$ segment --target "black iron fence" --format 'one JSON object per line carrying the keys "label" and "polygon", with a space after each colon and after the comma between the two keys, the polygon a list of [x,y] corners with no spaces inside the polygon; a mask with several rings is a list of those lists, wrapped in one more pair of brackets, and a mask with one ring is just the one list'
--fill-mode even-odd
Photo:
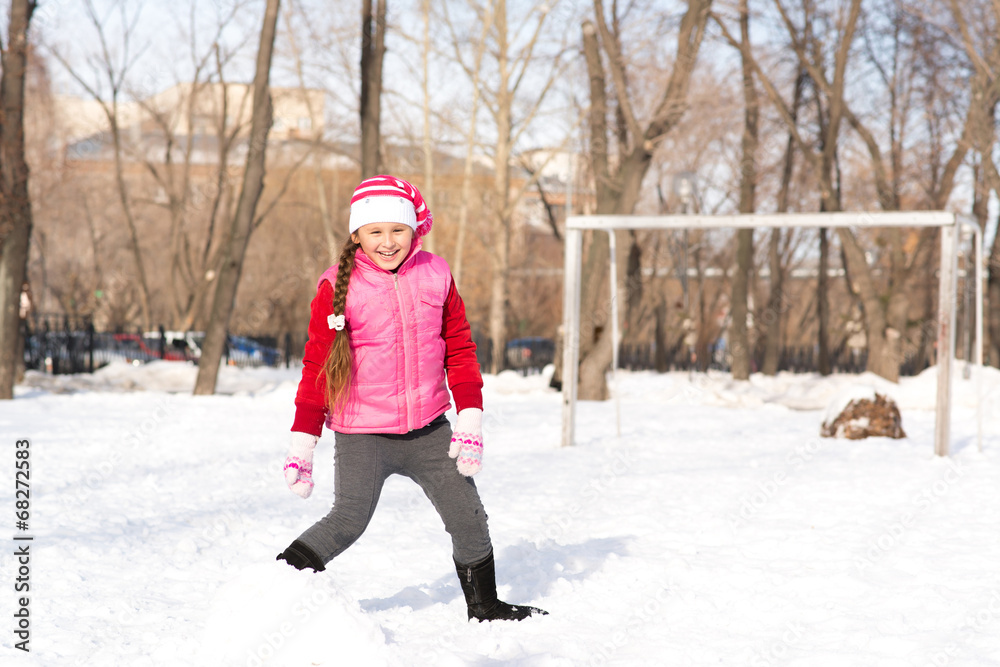
{"label": "black iron fence", "polygon": [[[26,368],[54,374],[91,372],[117,360],[137,365],[157,360],[198,363],[204,335],[200,333],[167,331],[163,326],[152,332],[132,331],[96,332],[90,318],[46,315],[39,315],[22,322],[24,333],[24,360]],[[306,336],[286,333],[278,336],[244,336],[229,334],[224,352],[224,364],[237,367],[290,367],[301,362]]]}
{"label": "black iron fence", "polygon": [[[679,344],[661,351],[658,356],[655,342],[636,344],[622,344],[619,349],[619,367],[624,369],[639,370],[681,371],[714,369],[729,372],[731,368],[731,358],[720,348],[711,349],[708,360],[699,361],[686,346]],[[814,373],[819,371],[819,355],[817,346],[784,346],[779,353],[778,371],[789,371],[795,373]],[[868,350],[840,346],[830,352],[831,371],[836,373],[859,374],[866,370]],[[905,358],[900,367],[900,376],[914,376],[930,366],[930,360],[922,355],[912,355]],[[751,359],[751,372],[757,372],[763,367],[764,353],[763,348],[756,348]]]}
{"label": "black iron fence", "polygon": [[[198,364],[203,334],[191,332],[172,332],[160,327],[154,332],[135,331],[96,332],[89,317],[48,316],[40,315],[23,322],[25,335],[24,358],[26,368],[56,374],[91,372],[117,360],[138,365],[157,359]],[[306,336],[284,333],[279,335],[228,335],[224,358],[225,365],[240,367],[292,367],[301,363]],[[658,351],[654,342],[621,345],[619,351],[619,368],[631,370],[683,371],[712,369],[730,371],[729,358],[722,349],[710,350],[709,359],[698,361],[686,346],[679,344]],[[514,370],[524,375],[541,372],[547,365],[555,362],[556,346],[552,339],[541,337],[516,338],[507,343],[500,370]],[[818,352],[816,346],[789,346],[781,349],[778,370],[805,373],[818,372]],[[831,351],[831,369],[840,373],[859,373],[865,370],[868,350],[841,347]],[[475,339],[480,367],[486,372],[492,369],[493,347],[488,337],[477,335]],[[922,354],[906,357],[900,368],[900,374],[906,376],[918,374],[931,364]],[[763,349],[757,348],[751,361],[751,371],[758,371],[763,363]]]}
{"label": "black iron fence", "polygon": [[[524,337],[509,341],[506,346],[505,355],[501,361],[500,370],[514,370],[524,375],[540,373],[545,366],[555,362],[555,342],[551,339],[540,337]],[[494,354],[492,340],[484,336],[475,336],[477,357],[481,369],[485,372],[489,372],[492,368]]]}

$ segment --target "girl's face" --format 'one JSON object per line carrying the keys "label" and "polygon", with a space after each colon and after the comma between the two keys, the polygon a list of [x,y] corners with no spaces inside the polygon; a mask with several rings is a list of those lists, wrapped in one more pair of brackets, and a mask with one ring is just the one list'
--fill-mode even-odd
{"label": "girl's face", "polygon": [[363,251],[376,265],[385,270],[392,271],[398,267],[409,253],[413,240],[413,229],[406,224],[385,222],[386,223],[371,223],[361,226],[352,236],[354,242],[360,244]]}

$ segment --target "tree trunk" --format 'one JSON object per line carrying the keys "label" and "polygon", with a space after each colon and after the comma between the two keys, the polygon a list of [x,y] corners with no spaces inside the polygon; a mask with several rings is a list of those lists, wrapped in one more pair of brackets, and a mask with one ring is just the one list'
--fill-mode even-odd
{"label": "tree trunk", "polygon": [[[839,212],[841,201],[835,190],[833,169],[836,162],[837,144],[839,137],[840,118],[834,112],[836,97],[830,104],[829,117],[825,117],[822,105],[817,105],[818,123],[821,129],[821,138],[822,150],[819,157],[821,198],[820,205],[820,212]],[[829,229],[824,227],[819,229],[819,261],[817,281],[818,351],[818,371],[823,377],[832,374],[832,365],[830,357],[829,326],[830,319],[829,296]],[[869,270],[866,263],[862,270]]]}
{"label": "tree trunk", "polygon": [[867,370],[894,382],[898,381],[899,371],[898,332],[894,332],[887,321],[887,314],[882,295],[879,294],[866,260],[865,252],[849,229],[839,228],[838,233],[846,262],[847,274],[852,288],[861,300],[865,313],[865,321],[868,350]]}
{"label": "tree trunk", "polygon": [[660,300],[655,309],[655,331],[654,335],[655,341],[654,366],[655,370],[659,373],[666,373],[669,369],[669,361],[667,357],[667,329],[666,325],[667,307],[664,295]]}
{"label": "tree trunk", "polygon": [[[753,213],[755,209],[756,174],[756,157],[758,138],[759,103],[754,81],[752,65],[748,58],[749,40],[749,15],[747,0],[741,0],[740,7],[742,81],[745,107],[741,152],[740,189],[739,211],[744,214]],[[732,359],[732,377],[736,380],[748,380],[751,372],[752,351],[747,327],[748,305],[748,296],[753,260],[753,229],[741,229],[737,231],[736,268],[732,283],[730,332],[729,343]]]}
{"label": "tree trunk", "polygon": [[495,166],[491,244],[491,293],[489,321],[492,350],[492,373],[498,373],[503,369],[505,362],[509,259],[511,211],[509,207],[510,191],[510,173],[509,166],[512,147],[512,98],[509,87],[506,0],[496,0],[493,18],[497,36],[498,87],[494,113],[497,127],[497,140],[495,148]]}
{"label": "tree trunk", "polygon": [[700,372],[708,371],[711,361],[708,321],[708,313],[715,309],[709,308],[706,299],[706,294],[703,265],[701,255],[700,242],[694,251],[695,266],[698,288],[697,313],[697,332],[695,350],[696,369]]}
{"label": "tree trunk", "polygon": [[2,75],[0,79],[0,106],[2,113],[0,132],[0,399],[12,399],[14,386],[23,353],[19,355],[23,333],[20,317],[20,296],[26,279],[32,224],[31,203],[28,190],[29,170],[25,155],[24,124],[25,75],[27,67],[28,33],[30,21],[35,8],[35,2],[24,0],[13,0],[10,11],[8,44],[2,55]]}
{"label": "tree trunk", "polygon": [[737,233],[737,247],[736,254],[737,264],[732,283],[732,299],[729,344],[732,357],[732,376],[734,380],[748,380],[751,372],[752,351],[747,328],[748,308],[748,293],[752,266],[753,244],[753,229],[740,229]]}
{"label": "tree trunk", "polygon": [[[762,371],[765,375],[774,376],[779,371],[782,328],[786,299],[783,293],[784,268],[782,264],[780,248],[782,232],[779,228],[771,229],[769,251],[769,297],[764,319],[765,331],[765,350]],[[778,195],[777,213],[784,213],[788,211],[791,183],[794,172],[795,148],[795,140],[793,134],[789,133],[784,156],[780,189]],[[797,122],[799,108],[801,104],[804,86],[807,79],[805,73],[801,73],[796,79],[790,112],[792,123]]]}
{"label": "tree trunk", "polygon": [[[614,17],[609,29],[602,0],[594,0],[595,23],[583,22],[583,48],[590,85],[590,153],[598,213],[631,214],[639,197],[643,180],[651,162],[656,143],[672,131],[685,113],[689,85],[709,16],[711,0],[691,0],[680,22],[673,70],[648,124],[644,128],[635,116],[627,83],[627,69],[621,47],[618,18]],[[607,399],[606,373],[612,360],[610,327],[600,328],[598,312],[609,308],[597,308],[601,286],[607,283],[608,257],[607,233],[593,233],[583,270],[579,397],[582,401]],[[609,153],[606,78],[612,80],[619,119],[619,154],[612,159]],[[601,56],[602,49],[607,55],[607,70]]]}
{"label": "tree trunk", "polygon": [[819,261],[817,279],[818,357],[818,372],[823,376],[829,376],[832,372],[829,344],[829,321],[830,317],[828,296],[829,290],[829,251],[828,228],[819,228]]}
{"label": "tree trunk", "polygon": [[761,371],[764,375],[773,376],[779,371],[782,324],[784,307],[783,284],[783,268],[781,260],[781,243],[782,233],[780,229],[775,228],[770,231],[768,263],[770,277],[769,297],[766,309],[761,319],[765,328],[765,338],[764,355]]}
{"label": "tree trunk", "polygon": [[494,216],[493,233],[493,247],[491,251],[491,290],[489,322],[492,353],[491,373],[498,373],[505,367],[506,329],[506,318],[508,294],[507,289],[507,278],[509,266],[509,245],[507,241],[506,227],[503,221]]}
{"label": "tree trunk", "polygon": [[[608,396],[604,362],[612,359],[610,344],[608,350],[590,359],[592,352],[599,343],[603,332],[609,330],[601,315],[607,310],[598,308],[609,265],[609,245],[607,234],[602,232],[586,232],[585,237],[585,253],[581,273],[580,299],[581,307],[579,348],[580,364],[578,398],[582,400],[606,400]],[[587,20],[582,26],[584,52],[590,83],[589,125],[591,133],[591,147],[590,156],[597,194],[597,213],[614,212],[614,192],[611,181],[607,141],[607,108],[605,74],[595,26]],[[595,364],[601,368],[595,370]]]}
{"label": "tree trunk", "polygon": [[[629,243],[627,247],[627,256],[624,263],[626,267],[624,293],[626,304],[625,324],[620,334],[621,341],[638,342],[635,338],[646,315],[642,306],[644,288],[642,274],[642,245],[638,235],[635,230],[629,230]],[[619,258],[619,265],[623,264]]]}
{"label": "tree trunk", "polygon": [[[994,237],[990,254],[988,267],[987,300],[988,323],[990,347],[984,353],[984,362],[996,367],[1000,367],[1000,231]],[[988,354],[988,363],[986,358]]]}
{"label": "tree trunk", "polygon": [[362,19],[362,41],[360,69],[361,82],[360,105],[361,137],[361,176],[362,180],[379,174],[382,168],[382,158],[380,150],[380,104],[382,85],[382,68],[385,50],[384,44],[386,23],[386,0],[376,0],[376,15],[372,17],[372,0],[363,0]]}
{"label": "tree trunk", "polygon": [[209,395],[214,393],[220,364],[227,341],[228,328],[235,301],[246,250],[253,227],[253,221],[263,184],[268,133],[272,122],[272,107],[269,86],[269,76],[280,0],[268,0],[261,34],[254,81],[253,102],[249,147],[240,197],[224,249],[213,302],[199,364],[199,370],[194,391],[195,395]]}
{"label": "tree trunk", "polygon": [[610,330],[610,305],[606,299],[608,284],[610,249],[608,234],[602,231],[586,232],[589,237],[582,268],[580,301],[581,305],[579,353],[581,361],[578,394],[579,400],[605,400],[609,397],[607,385],[603,375],[593,372],[588,376],[588,382],[583,379],[583,361],[595,353],[596,348],[606,343],[609,348],[594,359],[594,363],[601,363],[607,358],[609,365],[612,358]]}
{"label": "tree trunk", "polygon": [[[431,134],[431,111],[429,68],[429,54],[432,47],[431,38],[430,18],[431,4],[430,0],[423,0],[422,4],[423,26],[424,30],[423,37],[422,63],[423,85],[423,134],[424,180],[422,187],[422,195],[429,210],[435,210],[434,203],[434,155]],[[431,233],[423,237],[423,249],[431,253],[435,253],[435,235]]]}

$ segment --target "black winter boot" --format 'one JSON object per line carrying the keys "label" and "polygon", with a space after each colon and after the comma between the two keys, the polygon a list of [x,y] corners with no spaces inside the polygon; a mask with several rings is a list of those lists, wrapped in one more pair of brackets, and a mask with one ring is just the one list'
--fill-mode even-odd
{"label": "black winter boot", "polygon": [[310,569],[317,572],[325,570],[325,566],[321,558],[309,547],[298,540],[295,540],[281,553],[276,558],[276,560],[284,560],[290,565],[299,570]]}
{"label": "black winter boot", "polygon": [[532,615],[547,615],[547,612],[538,608],[524,605],[514,605],[498,600],[496,588],[494,559],[492,551],[489,556],[478,564],[466,565],[456,562],[456,567],[468,608],[468,619],[477,618],[479,622],[497,620],[522,620]]}

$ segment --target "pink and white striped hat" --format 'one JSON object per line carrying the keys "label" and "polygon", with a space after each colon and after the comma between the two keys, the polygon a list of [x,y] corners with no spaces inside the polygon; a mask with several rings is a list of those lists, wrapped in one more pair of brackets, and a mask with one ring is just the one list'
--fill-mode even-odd
{"label": "pink and white striped hat", "polygon": [[433,222],[432,215],[417,188],[405,180],[386,175],[380,175],[362,181],[355,190],[351,200],[351,210],[349,222],[349,229],[352,234],[362,226],[371,223],[383,222],[402,223],[414,229],[415,237],[421,237],[429,232]]}

